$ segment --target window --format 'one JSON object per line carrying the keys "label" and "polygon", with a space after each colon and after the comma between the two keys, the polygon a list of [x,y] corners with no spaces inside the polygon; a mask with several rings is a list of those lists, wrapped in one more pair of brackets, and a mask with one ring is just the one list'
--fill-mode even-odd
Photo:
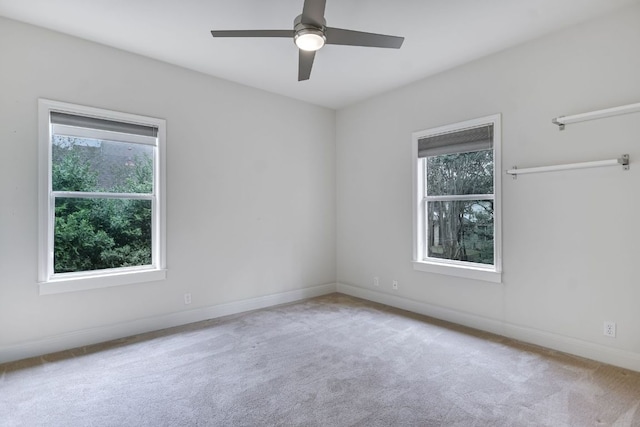
{"label": "window", "polygon": [[500,115],[487,117],[414,133],[412,146],[415,189],[414,195],[414,267],[418,270],[433,272],[496,282],[501,282],[500,183],[500,166],[500,138],[501,130]]}
{"label": "window", "polygon": [[41,294],[64,292],[163,279],[165,275],[164,214],[164,150],[165,124],[163,120],[40,99],[39,106],[40,136],[40,249],[39,278]]}

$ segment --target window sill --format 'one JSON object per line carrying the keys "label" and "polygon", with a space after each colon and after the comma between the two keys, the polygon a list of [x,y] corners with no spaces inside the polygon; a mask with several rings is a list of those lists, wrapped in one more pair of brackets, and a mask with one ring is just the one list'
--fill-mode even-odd
{"label": "window sill", "polygon": [[152,270],[144,270],[120,272],[95,275],[89,276],[57,278],[46,282],[39,283],[39,294],[44,295],[89,290],[140,283],[163,280],[166,278],[166,269],[154,269]]}
{"label": "window sill", "polygon": [[502,273],[492,269],[487,269],[474,267],[422,261],[413,261],[414,270],[433,273],[465,278],[497,283],[502,283]]}

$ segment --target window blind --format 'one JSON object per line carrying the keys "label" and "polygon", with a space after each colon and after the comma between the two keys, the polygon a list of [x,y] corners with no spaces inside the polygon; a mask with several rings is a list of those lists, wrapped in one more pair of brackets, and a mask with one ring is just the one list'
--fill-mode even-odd
{"label": "window blind", "polygon": [[441,155],[484,150],[493,148],[493,124],[461,130],[453,132],[423,137],[418,140],[418,156],[419,158]]}
{"label": "window blind", "polygon": [[151,126],[132,123],[122,122],[90,117],[52,111],[50,114],[50,122],[54,124],[70,126],[93,129],[114,132],[151,137],[156,138],[158,134],[158,128]]}

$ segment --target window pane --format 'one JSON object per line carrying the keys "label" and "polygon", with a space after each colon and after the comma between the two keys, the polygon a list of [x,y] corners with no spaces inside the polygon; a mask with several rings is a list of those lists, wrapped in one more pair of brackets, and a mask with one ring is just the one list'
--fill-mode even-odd
{"label": "window pane", "polygon": [[489,194],[493,194],[493,150],[484,150],[480,151],[469,152],[428,157],[426,163],[427,170],[426,181],[427,194],[431,196],[446,195]]}
{"label": "window pane", "polygon": [[153,193],[153,146],[148,145],[54,135],[52,150],[52,191],[116,192],[123,193]]}
{"label": "window pane", "polygon": [[494,227],[493,200],[475,200],[473,201],[442,201],[428,202],[428,214],[426,218],[428,257],[471,262],[492,265],[494,261]]}
{"label": "window pane", "polygon": [[151,250],[152,209],[150,200],[109,199],[55,198],[54,255],[54,273],[87,271],[122,267],[152,265]]}

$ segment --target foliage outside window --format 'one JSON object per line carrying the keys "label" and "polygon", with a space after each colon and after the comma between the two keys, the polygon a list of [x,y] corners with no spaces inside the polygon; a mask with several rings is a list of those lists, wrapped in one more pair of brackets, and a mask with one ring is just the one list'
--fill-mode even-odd
{"label": "foliage outside window", "polygon": [[146,195],[150,197],[153,192],[153,146],[96,139],[79,138],[54,134],[52,148],[52,188],[55,201],[54,242],[54,255],[53,259],[54,273],[77,272],[135,266],[152,265],[152,199],[134,199],[128,197]]}
{"label": "foliage outside window", "polygon": [[[46,180],[41,180],[41,249],[40,281],[45,284],[61,280],[118,275],[120,284],[148,281],[139,273],[134,280],[122,280],[122,274],[158,271],[164,269],[163,190],[161,151],[161,140],[164,136],[164,121],[92,108],[41,100],[40,110],[42,150],[45,154],[41,154],[41,171],[47,171]],[[148,280],[163,278],[157,275],[148,276]]]}
{"label": "foliage outside window", "polygon": [[[499,115],[428,130],[414,134],[414,168],[417,185],[415,200],[415,260],[420,269],[430,270],[426,264],[439,265],[437,272],[443,272],[442,267],[460,267],[500,273],[500,259],[499,196],[499,177],[495,173],[499,158],[499,140],[500,124]],[[449,268],[450,273],[456,275],[455,269]]]}

